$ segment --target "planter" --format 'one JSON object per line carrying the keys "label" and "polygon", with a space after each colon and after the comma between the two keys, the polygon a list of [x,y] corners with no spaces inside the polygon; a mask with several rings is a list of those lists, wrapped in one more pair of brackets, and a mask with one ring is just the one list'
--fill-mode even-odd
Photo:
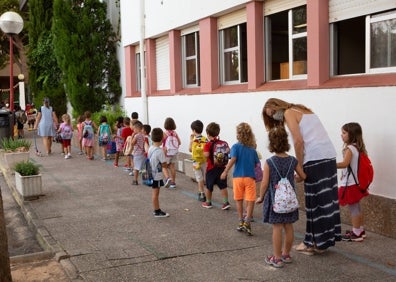
{"label": "planter", "polygon": [[37,175],[27,176],[23,176],[19,173],[15,171],[15,182],[16,188],[20,195],[24,197],[24,198],[29,197],[37,197],[41,195],[42,195],[42,181],[41,174]]}
{"label": "planter", "polygon": [[29,151],[27,152],[3,152],[3,156],[5,163],[8,167],[9,169],[14,170],[15,165],[16,163],[29,160],[30,155]]}

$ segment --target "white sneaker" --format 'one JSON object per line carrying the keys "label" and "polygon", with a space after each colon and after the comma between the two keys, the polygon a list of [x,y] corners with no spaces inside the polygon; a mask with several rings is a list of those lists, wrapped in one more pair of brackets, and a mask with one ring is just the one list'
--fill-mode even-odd
{"label": "white sneaker", "polygon": [[71,158],[72,157],[70,153],[68,153],[67,157],[68,155],[68,158]]}

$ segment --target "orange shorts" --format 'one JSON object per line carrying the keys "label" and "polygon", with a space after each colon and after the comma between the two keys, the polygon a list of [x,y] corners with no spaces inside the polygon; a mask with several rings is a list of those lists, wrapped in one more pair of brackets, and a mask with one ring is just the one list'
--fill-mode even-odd
{"label": "orange shorts", "polygon": [[233,186],[234,200],[238,200],[255,201],[256,199],[256,183],[254,178],[248,177],[240,177],[236,178],[233,178]]}

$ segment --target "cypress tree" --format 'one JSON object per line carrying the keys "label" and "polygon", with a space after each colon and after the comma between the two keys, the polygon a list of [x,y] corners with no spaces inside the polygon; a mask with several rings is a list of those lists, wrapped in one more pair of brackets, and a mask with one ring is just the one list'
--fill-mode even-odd
{"label": "cypress tree", "polygon": [[59,116],[67,111],[67,100],[62,81],[62,72],[58,65],[55,55],[53,51],[53,46],[51,29],[53,17],[53,0],[29,0],[28,4],[29,12],[28,35],[29,33],[29,50],[28,54],[29,62],[29,83],[32,94],[33,93],[35,102],[38,106],[42,104],[43,97],[49,97],[54,110]]}
{"label": "cypress tree", "polygon": [[57,60],[62,72],[67,94],[70,102],[76,113],[82,113],[87,110],[94,112],[99,111],[104,103],[116,103],[120,97],[121,91],[119,84],[120,73],[116,57],[115,36],[110,23],[106,16],[106,4],[96,0],[77,1],[75,0],[54,0],[54,19],[52,27],[54,49]]}

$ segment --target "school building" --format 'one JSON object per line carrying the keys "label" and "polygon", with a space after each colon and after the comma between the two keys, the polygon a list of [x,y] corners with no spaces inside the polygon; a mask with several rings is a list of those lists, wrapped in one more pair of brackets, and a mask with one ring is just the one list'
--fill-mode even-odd
{"label": "school building", "polygon": [[[163,127],[164,119],[169,116],[176,120],[178,134],[182,137],[181,156],[178,167],[180,171],[188,170],[182,158],[188,158],[188,144],[191,122],[199,118],[205,124],[214,121],[221,125],[220,137],[232,144],[236,141],[235,133],[236,125],[241,122],[248,122],[253,128],[264,160],[270,156],[267,147],[267,135],[261,116],[262,107],[268,98],[275,97],[294,103],[301,103],[312,109],[320,118],[328,132],[338,152],[337,160],[342,161],[341,125],[352,121],[359,122],[363,129],[365,142],[375,169],[375,178],[370,190],[371,196],[362,200],[367,229],[396,238],[396,190],[393,184],[393,175],[396,164],[396,132],[393,128],[393,113],[396,103],[396,2],[387,0],[268,0],[258,1],[228,0],[222,1],[196,0],[121,0],[121,30],[123,55],[122,68],[123,105],[129,112],[136,111],[140,114],[140,119],[154,127]],[[347,210],[342,208],[343,222],[350,223]]]}

